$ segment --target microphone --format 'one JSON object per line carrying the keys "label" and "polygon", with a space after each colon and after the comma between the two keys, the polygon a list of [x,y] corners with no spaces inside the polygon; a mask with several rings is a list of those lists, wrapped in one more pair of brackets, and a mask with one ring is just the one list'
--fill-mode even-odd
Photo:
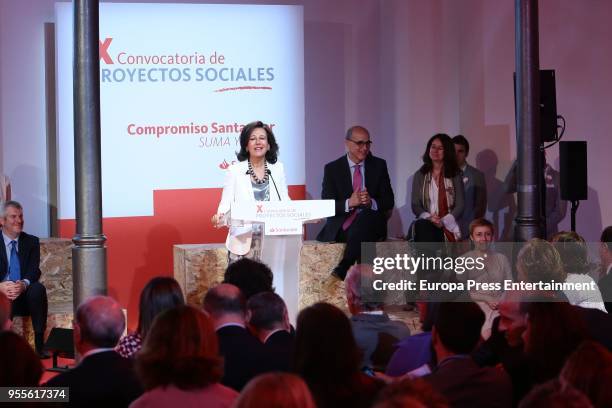
{"label": "microphone", "polygon": [[267,169],[267,173],[272,181],[275,189],[276,190],[279,201],[282,201],[278,190],[273,177],[270,169]]}

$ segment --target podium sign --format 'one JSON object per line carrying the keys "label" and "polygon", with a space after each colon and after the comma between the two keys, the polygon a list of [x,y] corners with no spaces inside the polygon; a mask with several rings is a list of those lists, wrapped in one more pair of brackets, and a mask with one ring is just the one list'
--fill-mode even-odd
{"label": "podium sign", "polygon": [[277,201],[235,202],[231,204],[231,218],[234,220],[240,220],[246,222],[255,222],[264,223],[264,235],[303,235],[302,223],[310,221],[324,218],[335,215],[335,204],[334,200],[293,200],[291,201]]}

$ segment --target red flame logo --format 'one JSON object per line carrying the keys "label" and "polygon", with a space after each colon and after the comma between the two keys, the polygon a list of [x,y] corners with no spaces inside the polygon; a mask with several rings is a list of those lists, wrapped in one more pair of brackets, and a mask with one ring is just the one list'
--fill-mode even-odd
{"label": "red flame logo", "polygon": [[222,163],[219,164],[219,168],[222,168],[220,169],[225,170],[231,165],[224,159]]}

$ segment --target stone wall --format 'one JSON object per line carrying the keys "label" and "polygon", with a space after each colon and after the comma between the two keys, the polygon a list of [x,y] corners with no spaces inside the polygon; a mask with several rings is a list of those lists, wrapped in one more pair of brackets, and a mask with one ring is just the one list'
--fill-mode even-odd
{"label": "stone wall", "polygon": [[[300,256],[300,274],[298,300],[298,306],[299,310],[318,302],[329,302],[349,314],[346,302],[344,282],[329,279],[330,273],[342,257],[345,245],[340,243],[323,243],[316,241],[306,241],[303,245]],[[224,272],[227,266],[227,251],[224,244],[195,244],[191,245],[174,245],[174,276],[182,287],[188,303],[199,307],[207,290],[217,284],[222,282]],[[390,299],[395,306],[389,308],[388,312],[394,318],[407,322],[413,332],[421,331],[416,312],[405,312],[402,307],[403,299]],[[406,244],[401,241],[377,243],[377,253],[383,256],[390,256],[401,251],[400,246]],[[402,297],[402,292],[396,295]]]}
{"label": "stone wall", "polygon": [[[73,317],[72,244],[70,239],[47,238],[40,240],[41,246],[41,259],[40,263],[41,275],[40,282],[46,287],[49,307],[46,336],[53,327],[71,328]],[[13,322],[13,330],[24,335],[33,346],[33,333],[29,317],[14,317]]]}

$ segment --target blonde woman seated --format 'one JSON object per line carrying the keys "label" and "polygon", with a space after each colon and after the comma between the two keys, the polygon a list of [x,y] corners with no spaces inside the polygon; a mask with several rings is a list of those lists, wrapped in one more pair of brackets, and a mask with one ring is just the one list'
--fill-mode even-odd
{"label": "blonde woman seated", "polygon": [[[459,280],[465,282],[468,280],[472,280],[478,283],[499,284],[503,288],[505,280],[512,280],[512,271],[510,263],[504,254],[497,252],[492,248],[492,244],[495,231],[494,226],[491,222],[484,218],[478,218],[471,222],[469,226],[470,238],[474,245],[474,249],[462,255],[462,257],[475,259],[480,257],[485,267],[481,269],[475,268],[467,270],[462,274],[458,274]],[[485,320],[481,334],[485,339],[490,336],[493,320],[498,315],[497,307],[504,290],[487,290],[482,287],[478,289],[471,289],[469,292],[470,297],[478,304],[485,314]]]}
{"label": "blonde woman seated", "polygon": [[226,242],[230,262],[245,256],[257,260],[261,259],[261,250],[263,233],[261,224],[228,225],[228,216],[232,202],[247,201],[281,201],[290,200],[283,165],[277,159],[279,148],[272,131],[269,126],[260,121],[248,123],[243,129],[240,136],[240,151],[236,154],[239,162],[230,166],[227,171],[221,199],[217,212],[212,218],[212,223],[217,227],[228,226],[229,230]]}
{"label": "blonde woman seated", "polygon": [[593,266],[588,259],[588,249],[584,238],[575,232],[571,231],[563,231],[557,233],[552,237],[551,241],[559,253],[564,270],[566,274],[565,282],[577,284],[586,284],[596,288],[593,290],[566,290],[564,292],[570,304],[582,307],[597,309],[607,312],[599,289],[589,274]]}

